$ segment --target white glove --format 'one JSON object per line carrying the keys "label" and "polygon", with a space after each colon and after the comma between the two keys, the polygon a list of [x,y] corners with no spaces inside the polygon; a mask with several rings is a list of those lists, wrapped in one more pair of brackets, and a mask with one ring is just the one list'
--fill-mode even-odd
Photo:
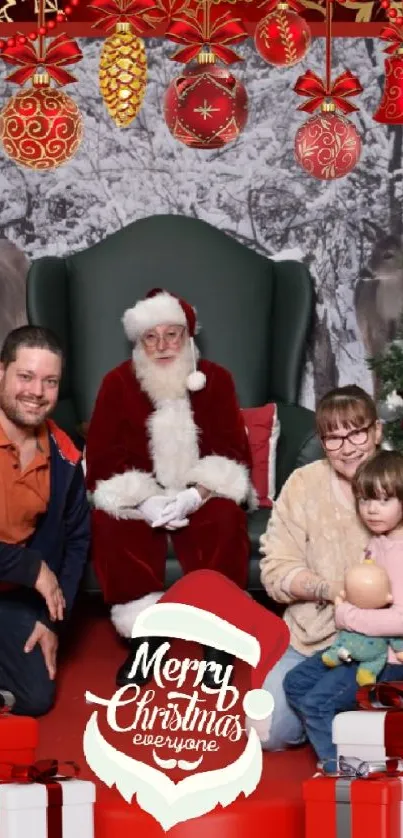
{"label": "white glove", "polygon": [[145,520],[151,527],[157,519],[161,516],[166,506],[172,501],[172,497],[161,495],[155,495],[150,497],[137,506],[137,509]]}
{"label": "white glove", "polygon": [[153,527],[166,526],[174,523],[183,521],[189,515],[199,509],[203,502],[199,493],[195,487],[192,487],[179,492],[176,497],[167,504],[160,516],[152,525]]}

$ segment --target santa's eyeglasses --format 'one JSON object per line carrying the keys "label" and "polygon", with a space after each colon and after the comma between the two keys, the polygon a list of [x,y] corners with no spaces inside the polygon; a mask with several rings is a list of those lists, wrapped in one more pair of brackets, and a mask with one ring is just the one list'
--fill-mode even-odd
{"label": "santa's eyeglasses", "polygon": [[161,334],[154,332],[147,332],[142,337],[143,344],[150,348],[154,348],[161,342],[170,345],[175,345],[182,337],[184,333],[185,327],[181,326],[176,327],[171,327]]}
{"label": "santa's eyeglasses", "polygon": [[326,450],[330,452],[336,452],[342,448],[346,440],[347,440],[354,445],[359,446],[365,445],[368,440],[369,432],[375,423],[371,422],[369,425],[351,431],[342,436],[338,435],[328,435],[320,437]]}

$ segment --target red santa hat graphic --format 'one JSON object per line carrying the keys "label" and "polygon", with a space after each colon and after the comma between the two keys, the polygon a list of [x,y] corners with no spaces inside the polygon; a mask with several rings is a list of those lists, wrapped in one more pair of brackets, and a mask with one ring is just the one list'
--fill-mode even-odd
{"label": "red santa hat graphic", "polygon": [[135,343],[141,336],[146,331],[162,324],[175,324],[185,326],[189,335],[193,358],[193,370],[187,378],[187,388],[191,391],[198,391],[204,388],[206,381],[205,375],[197,367],[194,337],[198,329],[196,311],[191,305],[181,298],[165,290],[158,288],[154,288],[146,295],[145,299],[141,300],[133,307],[125,311],[122,321],[126,335],[131,342]]}
{"label": "red santa hat graphic", "polygon": [[262,739],[266,739],[270,726],[269,721],[274,708],[272,696],[262,688],[267,675],[289,646],[289,631],[284,621],[254,601],[252,597],[219,572],[203,569],[186,574],[168,590],[155,605],[141,613],[134,623],[132,637],[148,636],[181,638],[222,650],[248,663],[251,667],[251,688],[244,697],[243,704],[248,723],[254,727]]}

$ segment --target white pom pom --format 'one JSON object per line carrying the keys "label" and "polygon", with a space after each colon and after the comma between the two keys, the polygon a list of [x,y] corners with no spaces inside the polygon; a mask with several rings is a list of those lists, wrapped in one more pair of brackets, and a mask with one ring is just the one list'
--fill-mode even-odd
{"label": "white pom pom", "polygon": [[188,390],[192,392],[199,391],[205,387],[206,382],[206,378],[205,374],[200,371],[194,371],[189,374],[186,381]]}

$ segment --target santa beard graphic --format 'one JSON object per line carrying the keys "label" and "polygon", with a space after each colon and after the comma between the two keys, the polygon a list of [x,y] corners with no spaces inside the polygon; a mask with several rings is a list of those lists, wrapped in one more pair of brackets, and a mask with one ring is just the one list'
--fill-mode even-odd
{"label": "santa beard graphic", "polygon": [[[179,757],[177,763],[182,769],[184,779],[175,782],[168,776],[169,770],[161,771],[151,765],[135,759],[121,752],[107,741],[100,731],[97,717],[99,712],[95,711],[90,718],[85,731],[83,744],[87,763],[101,780],[109,787],[115,786],[126,802],[130,804],[135,794],[138,806],[157,820],[165,831],[182,822],[196,818],[211,811],[219,804],[225,807],[237,799],[242,792],[247,797],[255,790],[261,778],[263,757],[261,746],[257,732],[252,727],[241,754],[232,762],[214,770],[203,771],[203,761],[198,774],[196,769],[191,775],[185,761]],[[87,694],[87,700],[91,698],[91,694]]]}
{"label": "santa beard graphic", "polygon": [[177,355],[167,364],[160,364],[154,359],[149,357],[140,343],[134,349],[132,355],[136,375],[142,389],[151,399],[155,403],[170,399],[184,399],[187,393],[186,379],[193,369],[193,360],[190,342],[188,340]]}

